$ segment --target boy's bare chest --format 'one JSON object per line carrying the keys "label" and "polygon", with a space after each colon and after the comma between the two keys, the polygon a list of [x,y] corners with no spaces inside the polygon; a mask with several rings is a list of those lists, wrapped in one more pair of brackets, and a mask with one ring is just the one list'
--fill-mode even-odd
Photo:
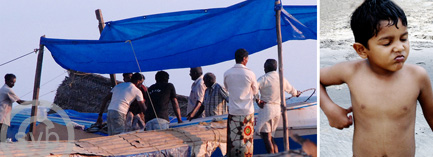
{"label": "boy's bare chest", "polygon": [[352,103],[354,112],[358,112],[368,116],[382,115],[383,116],[389,116],[389,118],[404,117],[410,113],[414,112],[416,108],[416,103],[420,90],[419,85],[411,78],[407,77],[399,79],[389,80],[384,80],[373,78],[369,78],[365,77],[363,78],[355,79],[348,83],[351,94]]}

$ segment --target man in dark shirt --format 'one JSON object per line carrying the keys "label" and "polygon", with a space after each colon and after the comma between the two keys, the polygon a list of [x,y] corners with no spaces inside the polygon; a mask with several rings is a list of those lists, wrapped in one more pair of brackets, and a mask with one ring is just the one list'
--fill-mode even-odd
{"label": "man in dark shirt", "polygon": [[[169,78],[169,74],[164,71],[158,71],[155,76],[156,83],[149,87],[148,91],[150,95],[150,98],[147,104],[147,109],[145,114],[146,126],[146,130],[150,130],[167,129],[169,126],[169,120],[168,113],[169,103],[171,100],[172,107],[176,116],[178,120],[178,123],[182,123],[181,117],[180,110],[176,96],[176,92],[172,83],[168,83]],[[156,117],[155,115],[156,112]]]}

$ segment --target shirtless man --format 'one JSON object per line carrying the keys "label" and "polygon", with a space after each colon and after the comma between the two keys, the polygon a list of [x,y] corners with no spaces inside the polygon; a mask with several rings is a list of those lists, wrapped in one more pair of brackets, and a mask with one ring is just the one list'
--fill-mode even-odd
{"label": "shirtless man", "polygon": [[[415,139],[414,135],[417,99],[421,105],[425,117],[430,127],[433,128],[433,96],[430,79],[425,69],[415,65],[404,64],[409,54],[409,45],[406,16],[401,8],[389,0],[367,0],[353,12],[351,23],[351,27],[355,37],[354,48],[362,60],[345,62],[321,69],[320,75],[321,89],[321,108],[327,116],[330,126],[340,129],[347,128],[354,122],[353,156],[399,156],[406,157],[415,155]],[[325,87],[331,85],[338,85],[344,83],[348,85],[351,96],[352,107],[345,109],[334,103],[327,94]],[[353,111],[353,117],[346,115]]]}

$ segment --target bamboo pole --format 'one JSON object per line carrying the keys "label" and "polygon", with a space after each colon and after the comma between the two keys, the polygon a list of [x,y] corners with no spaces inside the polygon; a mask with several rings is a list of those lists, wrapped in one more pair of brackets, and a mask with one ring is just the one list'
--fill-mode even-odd
{"label": "bamboo pole", "polygon": [[[39,94],[41,78],[42,69],[43,57],[44,49],[44,45],[42,44],[40,44],[38,57],[37,59],[37,63],[35,77],[33,95],[33,101],[31,115],[31,122],[29,130],[29,135],[32,135],[27,139],[32,141],[34,136],[33,132],[36,128],[37,111],[39,103]],[[41,37],[45,37],[45,34],[44,36]]]}
{"label": "bamboo pole", "polygon": [[[282,46],[281,26],[281,11],[280,9],[276,9],[276,29],[278,45],[278,63],[280,87],[280,92],[281,108],[283,121],[283,125],[284,133],[283,131],[284,145],[284,150],[286,151],[290,150],[289,143],[289,136],[288,123],[286,109],[285,95],[284,90],[283,81],[284,77],[283,72],[283,65]],[[280,0],[276,0],[275,2],[275,6],[279,6],[281,4]]]}
{"label": "bamboo pole", "polygon": [[[98,10],[95,10],[96,17],[99,22],[98,26],[99,28],[100,33],[102,33],[103,29],[104,29],[105,25],[103,18],[102,13],[100,9],[96,9]],[[110,74],[110,78],[112,86],[113,87],[117,85],[116,78],[115,74]]]}

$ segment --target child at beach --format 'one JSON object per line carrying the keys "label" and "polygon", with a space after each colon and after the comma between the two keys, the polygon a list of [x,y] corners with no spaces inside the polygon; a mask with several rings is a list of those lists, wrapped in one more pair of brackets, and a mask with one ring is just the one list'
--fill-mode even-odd
{"label": "child at beach", "polygon": [[[320,72],[321,94],[321,108],[327,117],[331,126],[339,129],[348,128],[354,123],[353,148],[353,156],[415,156],[415,119],[417,99],[421,105],[425,117],[430,127],[433,128],[433,94],[429,77],[425,69],[416,65],[404,64],[409,54],[409,45],[406,16],[401,8],[389,0],[366,0],[354,11],[351,20],[351,26],[355,39],[353,47],[362,60],[343,62],[330,67],[322,68]],[[326,92],[325,87],[331,85],[337,85],[347,83],[350,91],[352,106],[346,110],[333,102]],[[353,117],[348,114],[353,112]]]}

